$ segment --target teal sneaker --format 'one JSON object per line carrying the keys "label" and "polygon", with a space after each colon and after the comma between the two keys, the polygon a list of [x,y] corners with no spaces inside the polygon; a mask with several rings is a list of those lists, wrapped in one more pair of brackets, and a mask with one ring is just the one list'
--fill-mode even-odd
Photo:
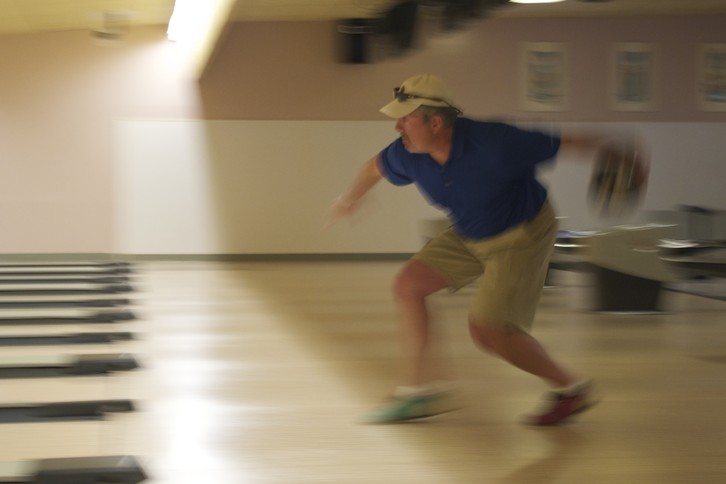
{"label": "teal sneaker", "polygon": [[402,397],[394,396],[390,398],[382,405],[364,418],[363,423],[374,424],[396,423],[431,417],[454,410],[449,400],[449,396],[447,392],[438,393],[409,397]]}

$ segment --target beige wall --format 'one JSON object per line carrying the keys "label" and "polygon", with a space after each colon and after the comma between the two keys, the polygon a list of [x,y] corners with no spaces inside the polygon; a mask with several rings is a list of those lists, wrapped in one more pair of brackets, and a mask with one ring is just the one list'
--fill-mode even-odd
{"label": "beige wall", "polygon": [[122,117],[196,117],[199,110],[196,86],[183,75],[183,64],[173,45],[165,41],[163,30],[158,29],[137,29],[121,44],[103,44],[93,40],[88,32],[74,32],[0,36],[0,227],[0,253],[108,252],[113,244],[113,219],[112,162],[114,155],[113,120]]}
{"label": "beige wall", "polygon": [[[479,116],[501,115],[522,120],[564,121],[725,122],[726,114],[699,112],[695,104],[695,47],[700,41],[726,42],[726,17],[684,18],[606,19],[484,20],[460,33],[431,39],[421,48],[398,60],[384,60],[368,65],[349,65],[335,62],[337,40],[334,25],[327,23],[237,24],[230,29],[205,79],[198,85],[189,79],[182,47],[165,41],[163,29],[135,29],[123,43],[102,46],[84,32],[0,36],[0,253],[107,252],[117,250],[121,236],[115,232],[118,205],[127,205],[135,187],[124,186],[121,197],[113,176],[120,149],[115,132],[117,124],[126,120],[212,119],[227,120],[381,120],[377,110],[395,85],[412,73],[434,70],[447,78],[468,114]],[[569,43],[571,50],[572,103],[569,111],[550,114],[522,112],[517,105],[518,46],[521,41],[553,41]],[[610,111],[607,103],[609,47],[615,41],[653,42],[658,46],[661,93],[659,110],[645,113],[622,113]],[[334,180],[310,177],[310,193],[341,188],[330,188]],[[694,203],[702,190],[695,186],[672,203]],[[239,223],[234,208],[225,207],[220,225]],[[298,163],[304,163],[318,148],[300,143]],[[661,167],[663,184],[678,184],[677,177],[668,177],[667,159]],[[723,155],[716,153],[707,163],[720,166]],[[223,245],[233,251],[246,246],[232,242]],[[379,148],[379,138],[371,138],[371,151]],[[163,200],[165,186],[159,186],[159,200]],[[167,159],[163,167],[174,167]]]}
{"label": "beige wall", "polygon": [[[433,71],[447,80],[465,111],[471,115],[574,121],[725,121],[726,114],[700,112],[696,105],[696,49],[700,42],[726,42],[726,17],[707,17],[512,19],[482,20],[455,34],[426,36],[421,47],[398,59],[390,59],[366,65],[349,65],[333,62],[339,42],[333,27],[326,23],[284,24],[256,23],[235,25],[201,87],[207,117],[217,119],[329,119],[343,120],[380,119],[377,109],[395,86],[411,74]],[[561,42],[567,45],[571,62],[571,108],[565,112],[544,114],[521,111],[518,99],[521,68],[520,47],[522,42]],[[646,42],[655,44],[658,58],[659,105],[656,111],[642,113],[613,112],[609,107],[611,45],[615,42]]]}

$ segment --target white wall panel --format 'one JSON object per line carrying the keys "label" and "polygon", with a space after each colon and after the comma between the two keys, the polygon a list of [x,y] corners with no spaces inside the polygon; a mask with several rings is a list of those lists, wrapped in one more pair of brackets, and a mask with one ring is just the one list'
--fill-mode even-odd
{"label": "white wall panel", "polygon": [[[427,205],[413,187],[397,188],[384,181],[372,191],[372,199],[357,221],[323,230],[327,209],[336,196],[347,187],[361,164],[395,137],[391,121],[203,121],[127,120],[116,123],[116,251],[122,253],[208,254],[229,253],[262,254],[357,253],[394,253],[415,251],[421,244],[420,221],[439,216],[439,212]],[[542,174],[566,229],[599,229],[611,225],[641,221],[647,211],[672,209],[682,204],[719,208],[726,207],[723,182],[726,178],[726,126],[715,123],[580,123],[563,127],[574,130],[638,134],[651,153],[651,178],[642,211],[628,218],[604,220],[592,216],[586,198],[591,166],[586,160],[562,158]]]}

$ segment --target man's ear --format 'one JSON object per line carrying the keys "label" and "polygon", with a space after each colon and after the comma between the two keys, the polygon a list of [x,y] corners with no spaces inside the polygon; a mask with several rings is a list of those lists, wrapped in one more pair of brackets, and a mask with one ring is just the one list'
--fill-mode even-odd
{"label": "man's ear", "polygon": [[444,126],[444,122],[443,117],[439,114],[435,114],[431,116],[430,121],[431,128],[438,131],[439,130]]}

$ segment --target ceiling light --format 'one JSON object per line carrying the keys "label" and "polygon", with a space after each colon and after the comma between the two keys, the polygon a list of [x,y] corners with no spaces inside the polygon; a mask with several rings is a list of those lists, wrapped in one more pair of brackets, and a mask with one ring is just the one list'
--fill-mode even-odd
{"label": "ceiling light", "polygon": [[508,0],[512,3],[527,4],[553,3],[557,3],[565,0]]}
{"label": "ceiling light", "polygon": [[213,15],[216,7],[215,2],[192,0],[176,0],[172,14],[168,25],[167,36],[170,41],[180,41],[197,40],[203,35],[208,23]]}

